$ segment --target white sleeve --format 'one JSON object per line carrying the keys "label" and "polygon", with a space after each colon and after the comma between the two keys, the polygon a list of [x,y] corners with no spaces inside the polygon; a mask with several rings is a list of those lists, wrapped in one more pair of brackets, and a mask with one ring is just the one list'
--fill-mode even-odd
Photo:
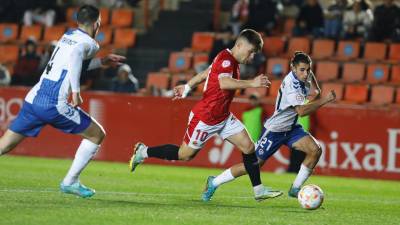
{"label": "white sleeve", "polygon": [[82,43],[75,47],[70,56],[69,64],[69,68],[68,70],[70,73],[69,78],[70,76],[70,80],[72,92],[80,92],[80,79],[82,67],[82,64],[84,59],[85,47],[85,43]]}
{"label": "white sleeve", "polygon": [[89,65],[87,69],[87,70],[91,70],[96,69],[101,67],[101,59],[99,58],[95,58],[91,60]]}

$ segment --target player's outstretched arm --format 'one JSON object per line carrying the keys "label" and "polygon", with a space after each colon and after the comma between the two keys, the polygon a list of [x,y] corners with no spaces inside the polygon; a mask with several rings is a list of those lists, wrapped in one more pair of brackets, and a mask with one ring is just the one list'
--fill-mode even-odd
{"label": "player's outstretched arm", "polygon": [[219,78],[219,84],[221,88],[221,89],[225,90],[244,89],[254,87],[256,88],[261,87],[269,87],[271,83],[266,75],[262,74],[258,76],[251,80],[240,80],[229,77],[223,77]]}
{"label": "player's outstretched arm", "polygon": [[317,110],[317,109],[330,102],[332,102],[336,99],[336,95],[334,91],[332,90],[331,90],[328,95],[325,96],[316,100],[310,102],[304,105],[294,107],[299,116],[305,116],[310,114]]}
{"label": "player's outstretched arm", "polygon": [[314,87],[315,95],[310,101],[313,101],[320,98],[321,94],[321,90],[318,82],[313,71],[310,71],[311,81],[313,89]]}
{"label": "player's outstretched arm", "polygon": [[125,59],[126,61],[126,57],[120,55],[114,54],[110,54],[102,58],[95,58],[92,60],[91,61],[87,69],[87,70],[91,70],[99,68],[102,66],[111,66],[113,67],[122,65],[122,63]]}
{"label": "player's outstretched arm", "polygon": [[188,93],[195,87],[199,84],[205,81],[207,77],[210,70],[210,66],[209,68],[197,74],[192,78],[189,80],[187,84],[183,85],[179,85],[175,87],[174,86],[173,92],[174,90],[174,96],[172,100],[182,99],[183,98],[187,97]]}

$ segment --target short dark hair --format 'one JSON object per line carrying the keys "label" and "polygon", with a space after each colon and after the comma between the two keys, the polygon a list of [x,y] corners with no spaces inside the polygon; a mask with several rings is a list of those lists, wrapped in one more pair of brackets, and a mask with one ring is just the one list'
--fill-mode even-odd
{"label": "short dark hair", "polygon": [[296,51],[293,56],[291,60],[291,64],[292,66],[296,66],[300,63],[303,63],[311,65],[312,61],[310,56],[307,54],[301,51]]}
{"label": "short dark hair", "polygon": [[243,38],[245,39],[256,48],[257,53],[258,52],[262,49],[263,45],[263,41],[261,36],[259,33],[252,29],[246,29],[242,31],[241,32],[238,37],[238,39]]}
{"label": "short dark hair", "polygon": [[77,13],[77,20],[79,24],[90,24],[95,23],[98,19],[100,15],[99,9],[94,6],[90,5],[84,5],[80,7]]}

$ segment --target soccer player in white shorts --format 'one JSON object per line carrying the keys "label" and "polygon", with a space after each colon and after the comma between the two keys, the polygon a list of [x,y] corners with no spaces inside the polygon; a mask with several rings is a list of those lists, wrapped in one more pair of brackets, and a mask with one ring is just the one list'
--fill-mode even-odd
{"label": "soccer player in white shorts", "polygon": [[[262,134],[256,145],[256,153],[260,166],[279,149],[282,144],[286,145],[291,148],[305,152],[306,156],[302,164],[299,172],[287,194],[291,197],[297,197],[300,188],[311,174],[321,155],[321,149],[318,143],[314,137],[303,129],[297,122],[298,116],[303,116],[311,114],[324,105],[335,100],[336,96],[333,90],[325,96],[320,98],[320,89],[316,79],[311,70],[312,62],[310,57],[306,54],[302,52],[296,52],[291,61],[291,66],[292,70],[284,79],[281,85],[277,96],[274,114],[265,122]],[[207,183],[207,188],[203,193],[203,200],[209,201],[218,187],[223,184],[231,181],[247,173],[242,163],[238,164],[222,172],[218,177],[211,176],[207,178],[211,181]],[[305,99],[309,96],[312,85],[317,94],[307,104]]]}
{"label": "soccer player in white shorts", "polygon": [[[96,191],[81,184],[79,180],[79,175],[89,162],[94,156],[98,150],[102,141],[105,136],[105,132],[101,125],[92,118],[79,107],[83,102],[80,92],[80,81],[81,71],[98,68],[102,65],[118,65],[126,57],[111,54],[101,59],[97,58],[93,58],[99,49],[99,45],[94,39],[100,27],[101,20],[99,11],[95,6],[85,5],[80,7],[77,14],[78,28],[67,31],[60,39],[46,67],[41,76],[39,81],[29,92],[17,117],[12,122],[9,128],[0,139],[0,155],[4,154],[10,151],[27,137],[36,137],[45,125],[50,125],[66,133],[77,134],[84,138],[76,152],[73,162],[66,176],[60,184],[60,190],[64,193],[77,195],[84,198],[93,196]],[[72,91],[72,101],[68,104],[68,98]]]}
{"label": "soccer player in white shorts", "polygon": [[136,166],[143,162],[145,158],[152,157],[170,160],[180,160],[187,161],[193,158],[204,145],[204,144],[212,135],[219,135],[233,144],[242,152],[244,167],[251,180],[256,200],[260,201],[265,199],[280,196],[282,192],[272,190],[263,186],[261,182],[259,167],[254,150],[254,145],[249,136],[242,123],[233,116],[229,109],[232,100],[237,89],[243,89],[253,87],[267,87],[270,83],[267,77],[263,74],[258,76],[252,80],[239,80],[239,63],[248,64],[253,58],[255,53],[262,49],[263,43],[261,36],[256,31],[249,29],[242,31],[237,39],[233,48],[223,50],[217,55],[209,69],[193,77],[186,85],[178,86],[174,89],[176,98],[184,98],[190,90],[201,82],[205,81],[205,86],[202,100],[195,105],[189,117],[188,127],[183,139],[182,145],[178,146],[170,144],[152,147],[148,147],[142,143],[136,143],[134,152],[130,162],[131,171],[135,170]]}

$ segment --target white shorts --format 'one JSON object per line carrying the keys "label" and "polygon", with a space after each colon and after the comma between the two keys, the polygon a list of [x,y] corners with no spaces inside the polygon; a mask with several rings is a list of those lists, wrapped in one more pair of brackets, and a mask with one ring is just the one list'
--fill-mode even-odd
{"label": "white shorts", "polygon": [[236,118],[231,112],[227,119],[215,125],[208,125],[203,122],[191,112],[189,116],[188,128],[187,129],[184,138],[184,142],[190,147],[194,149],[201,149],[204,145],[207,140],[214,135],[218,135],[224,140],[229,137],[236,134],[242,132],[245,128],[241,121]]}

